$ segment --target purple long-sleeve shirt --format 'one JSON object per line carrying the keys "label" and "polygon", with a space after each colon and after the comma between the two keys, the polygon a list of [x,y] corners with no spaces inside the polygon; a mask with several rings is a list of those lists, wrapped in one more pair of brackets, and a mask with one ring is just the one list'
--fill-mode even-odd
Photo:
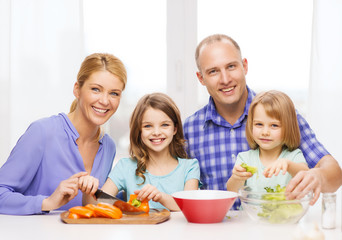
{"label": "purple long-sleeve shirt", "polygon": [[[4,214],[25,215],[42,213],[41,208],[43,199],[51,195],[55,190],[61,181],[67,179],[74,174],[85,170],[84,164],[76,143],[77,138],[80,136],[66,114],[60,112],[60,114],[39,120],[32,123],[18,141],[16,145],[13,149],[7,161],[0,169],[0,213]],[[91,175],[99,179],[100,187],[103,185],[111,169],[116,151],[115,143],[106,133],[100,141],[100,145],[93,164]],[[68,203],[59,209],[64,210],[73,206],[82,205],[82,193],[79,191],[78,195]]]}

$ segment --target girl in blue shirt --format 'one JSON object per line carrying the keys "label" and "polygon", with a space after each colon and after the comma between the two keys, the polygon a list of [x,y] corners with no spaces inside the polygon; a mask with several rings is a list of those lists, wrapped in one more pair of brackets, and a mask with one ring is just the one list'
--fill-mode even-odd
{"label": "girl in blue shirt", "polygon": [[[300,144],[300,133],[296,116],[296,112],[292,101],[286,94],[278,91],[268,91],[257,95],[253,100],[250,106],[246,126],[246,137],[251,150],[239,153],[234,167],[232,175],[227,182],[227,190],[236,192],[244,185],[250,186],[253,190],[260,191],[265,191],[264,188],[269,187],[275,188],[278,183],[282,187],[286,186],[292,177],[302,170],[308,170],[308,166],[302,153],[298,148]],[[257,172],[253,174],[241,166],[242,163],[252,166],[257,167]]]}
{"label": "girl in blue shirt", "polygon": [[197,159],[188,159],[184,147],[185,142],[182,128],[182,124],[179,111],[172,99],[165,94],[161,93],[152,93],[141,98],[132,114],[130,121],[130,158],[121,158],[110,174],[102,189],[104,191],[114,196],[123,189],[129,197],[132,194],[137,194],[137,199],[140,200],[148,199],[151,208],[165,208],[175,211],[180,210],[178,206],[170,194],[178,191],[187,190],[197,190],[199,186],[200,173]]}

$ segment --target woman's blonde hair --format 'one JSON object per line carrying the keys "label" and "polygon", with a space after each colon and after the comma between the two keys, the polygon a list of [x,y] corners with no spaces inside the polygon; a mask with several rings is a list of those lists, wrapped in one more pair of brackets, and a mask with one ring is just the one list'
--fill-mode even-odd
{"label": "woman's blonde hair", "polygon": [[[105,53],[95,53],[86,57],[82,63],[79,71],[77,77],[77,81],[79,85],[79,88],[82,88],[85,82],[89,79],[90,75],[96,72],[101,71],[107,71],[119,78],[119,79],[123,84],[123,91],[127,82],[127,74],[126,69],[124,65],[120,59],[111,54]],[[72,103],[70,107],[70,113],[75,111],[77,104],[77,98]],[[101,137],[101,130],[100,127],[97,136],[97,142]]]}
{"label": "woman's blonde hair", "polygon": [[151,107],[152,108],[163,112],[172,120],[177,131],[173,138],[173,139],[169,146],[170,156],[182,158],[188,158],[185,149],[185,143],[180,113],[179,109],[171,98],[165,94],[161,93],[152,93],[144,96],[140,99],[131,116],[130,121],[130,148],[129,150],[131,158],[136,160],[137,162],[136,176],[140,177],[144,180],[140,185],[145,182],[145,178],[144,174],[146,171],[146,165],[150,158],[147,147],[143,142],[141,138],[143,116],[147,109]]}
{"label": "woman's blonde hair", "polygon": [[251,149],[256,149],[258,146],[256,142],[254,141],[252,131],[253,131],[253,127],[254,111],[257,105],[260,104],[264,107],[267,115],[280,121],[282,127],[283,145],[291,151],[299,147],[300,143],[300,132],[297,119],[296,111],[293,103],[291,99],[284,93],[279,91],[271,90],[272,91],[263,92],[257,95],[253,100],[250,106],[246,126],[246,137],[248,142]]}

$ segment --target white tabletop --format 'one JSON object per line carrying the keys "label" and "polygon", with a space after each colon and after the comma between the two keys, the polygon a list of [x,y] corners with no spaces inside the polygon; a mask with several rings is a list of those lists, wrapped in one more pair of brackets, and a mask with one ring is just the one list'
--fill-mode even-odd
{"label": "white tabletop", "polygon": [[313,206],[309,208],[308,212],[298,224],[288,225],[280,225],[258,224],[252,221],[246,216],[244,212],[236,211],[230,211],[227,218],[223,222],[214,224],[200,224],[188,223],[181,212],[172,212],[169,220],[160,224],[154,225],[102,224],[65,224],[60,219],[60,212],[53,212],[47,215],[19,216],[0,215],[0,233],[1,239],[74,239],[90,239],[94,240],[101,239],[139,240],[144,239],[154,240],[167,239],[177,240],[186,239],[204,239],[208,240],[225,239],[273,239],[282,240],[295,239],[298,231],[309,231],[316,223],[324,235],[326,240],[342,240],[341,211],[341,188],[337,197],[337,211],[336,228],[331,230],[326,230],[321,228],[321,199]]}

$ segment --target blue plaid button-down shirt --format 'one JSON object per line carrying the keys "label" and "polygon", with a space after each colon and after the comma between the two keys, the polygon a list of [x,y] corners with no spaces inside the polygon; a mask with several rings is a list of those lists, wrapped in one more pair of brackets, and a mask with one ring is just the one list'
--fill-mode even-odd
{"label": "blue plaid button-down shirt", "polygon": [[[186,119],[184,123],[184,133],[188,146],[187,151],[190,158],[197,158],[200,165],[202,189],[207,189],[226,190],[226,182],[231,176],[236,157],[239,152],[250,150],[246,137],[245,129],[249,107],[256,94],[247,87],[248,93],[248,98],[246,102],[245,108],[243,113],[234,125],[229,124],[216,110],[212,97],[209,98],[209,103],[194,114]],[[301,143],[300,147],[310,168],[314,167],[321,158],[329,153],[317,139],[314,133],[306,121],[301,115],[297,113],[297,118],[301,134]],[[237,201],[233,208],[237,208],[239,202]]]}

